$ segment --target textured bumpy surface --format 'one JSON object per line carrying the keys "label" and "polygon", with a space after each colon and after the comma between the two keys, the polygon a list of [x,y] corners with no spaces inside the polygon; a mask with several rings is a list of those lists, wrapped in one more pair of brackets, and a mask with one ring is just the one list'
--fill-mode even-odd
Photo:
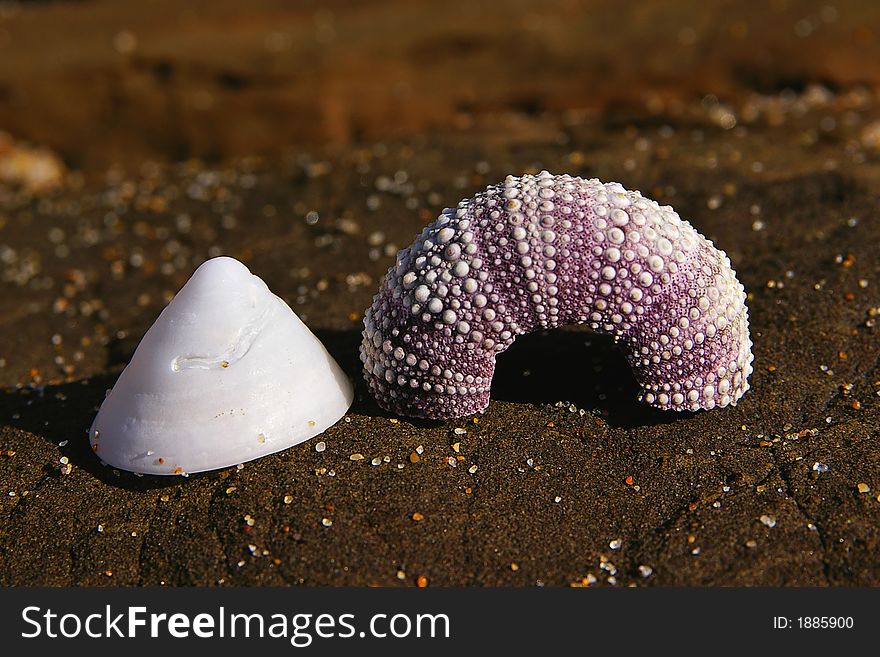
{"label": "textured bumpy surface", "polygon": [[361,358],[371,392],[385,409],[405,415],[438,419],[455,418],[487,408],[496,355],[508,348],[519,334],[569,324],[585,324],[622,342],[641,389],[640,400],[668,410],[696,410],[733,405],[747,389],[752,357],[744,290],[725,255],[668,206],[662,206],[621,185],[544,172],[536,176],[512,177],[445,212],[419,235],[412,246],[402,251],[365,316]]}

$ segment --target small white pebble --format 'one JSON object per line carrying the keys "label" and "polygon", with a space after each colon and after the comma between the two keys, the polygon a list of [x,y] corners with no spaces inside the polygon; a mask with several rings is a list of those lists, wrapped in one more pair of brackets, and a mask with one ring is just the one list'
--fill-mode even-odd
{"label": "small white pebble", "polygon": [[766,515],[761,515],[759,519],[761,523],[768,527],[768,528],[772,528],[776,526],[776,518],[772,516]]}

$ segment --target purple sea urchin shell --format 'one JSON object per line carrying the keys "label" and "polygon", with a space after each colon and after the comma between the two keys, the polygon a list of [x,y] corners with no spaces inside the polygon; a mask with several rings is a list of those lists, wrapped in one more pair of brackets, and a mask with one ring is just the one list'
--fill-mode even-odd
{"label": "purple sea urchin shell", "polygon": [[370,391],[384,409],[403,415],[445,420],[478,412],[487,408],[496,355],[508,348],[517,335],[567,324],[586,324],[623,344],[641,390],[639,399],[658,408],[678,411],[707,409],[735,404],[747,389],[752,359],[745,295],[727,256],[669,208],[619,185],[564,175],[554,176],[545,171],[536,176],[512,177],[444,212],[406,249],[402,250],[365,316],[361,357]]}

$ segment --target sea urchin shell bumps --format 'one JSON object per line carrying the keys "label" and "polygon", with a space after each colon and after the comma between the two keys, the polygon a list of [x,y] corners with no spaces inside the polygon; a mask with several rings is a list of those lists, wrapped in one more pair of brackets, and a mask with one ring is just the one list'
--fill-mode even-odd
{"label": "sea urchin shell bumps", "polygon": [[487,408],[496,355],[508,348],[517,335],[567,324],[587,324],[596,331],[612,334],[624,347],[646,403],[668,410],[699,410],[735,404],[747,389],[752,357],[744,292],[727,257],[672,209],[615,184],[544,172],[536,176],[512,177],[446,210],[399,254],[365,316],[361,355],[365,377],[376,400],[387,410],[404,415],[441,419],[460,417]]}
{"label": "sea urchin shell bumps", "polygon": [[333,425],[348,409],[354,396],[350,382],[320,342],[287,305],[241,263],[231,258],[220,256],[202,264],[149,329],[100,410],[88,435],[96,455],[110,465],[134,472],[156,474],[187,474],[238,464],[301,443]]}

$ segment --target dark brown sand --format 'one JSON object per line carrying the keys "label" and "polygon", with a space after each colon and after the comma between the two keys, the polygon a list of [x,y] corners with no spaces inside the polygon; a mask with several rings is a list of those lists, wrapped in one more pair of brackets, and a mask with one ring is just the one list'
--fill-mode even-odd
{"label": "dark brown sand", "polygon": [[[182,14],[152,2],[149,17],[134,6],[109,2],[28,5],[0,19],[0,129],[55,150],[75,170],[63,190],[38,196],[0,187],[0,585],[663,585],[880,585],[880,72],[880,10],[871,3],[678,3],[515,3],[504,11],[468,1],[438,17],[419,3],[392,1],[358,10],[341,1],[296,11],[258,2],[244,17],[237,2],[196,3]],[[500,358],[490,409],[482,416],[444,423],[413,422],[384,413],[371,401],[358,374],[361,316],[395,254],[443,208],[510,174],[544,169],[622,182],[674,207],[728,254],[748,293],[755,357],[752,389],[735,408],[677,416],[640,406],[623,356],[607,340],[574,327],[527,337]],[[345,419],[312,441],[238,468],[184,478],[139,477],[101,465],[89,449],[85,433],[103,397],[158,312],[203,259],[221,253],[240,258],[303,318],[357,383],[357,399]]]}

